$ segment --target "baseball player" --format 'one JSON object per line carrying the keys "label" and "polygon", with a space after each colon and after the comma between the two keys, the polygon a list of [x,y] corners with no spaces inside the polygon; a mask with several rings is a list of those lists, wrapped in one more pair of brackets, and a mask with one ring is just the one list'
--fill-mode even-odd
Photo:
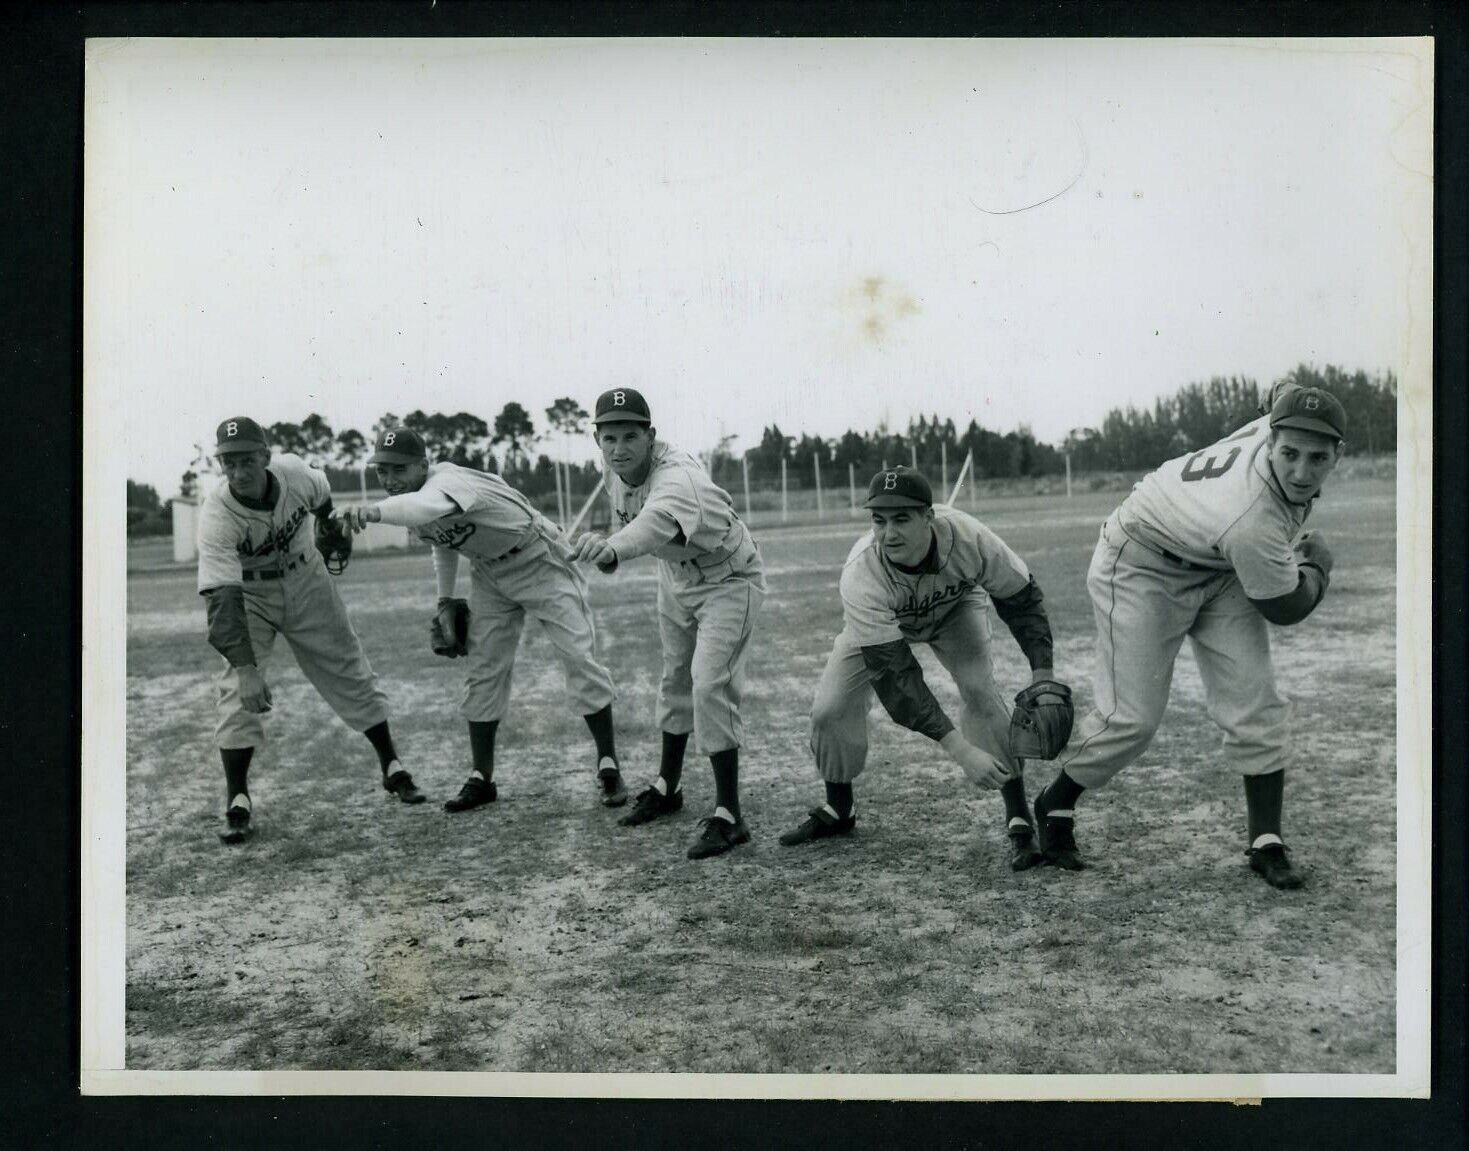
{"label": "baseball player", "polygon": [[[991,628],[985,605],[991,600],[1031,665],[1034,683],[1053,681],[1053,641],[1040,587],[1021,558],[984,524],[954,507],[934,506],[931,485],[919,471],[903,466],[878,472],[869,483],[866,501],[874,527],[851,548],[839,582],[845,619],[818,686],[811,717],[811,746],[827,799],[780,839],[787,847],[852,832],[856,821],[852,783],[864,768],[868,750],[867,715],[873,692],[896,722],[937,742],[977,785],[999,790],[1004,801],[1013,870],[1026,870],[1041,861],[1024,792],[1023,765],[1010,751],[1010,711],[993,681]],[[956,729],[928,687],[910,644],[926,643],[957,682],[962,701],[960,728]]]}
{"label": "baseball player", "polygon": [[1288,859],[1281,833],[1285,741],[1289,707],[1275,689],[1267,624],[1294,625],[1308,617],[1326,595],[1333,559],[1319,532],[1300,532],[1322,485],[1342,455],[1346,417],[1339,401],[1325,390],[1292,386],[1279,392],[1267,414],[1208,448],[1166,462],[1142,480],[1104,523],[1087,576],[1097,627],[1093,711],[1080,722],[1056,779],[1035,798],[1042,850],[1051,862],[1074,871],[1084,867],[1074,839],[1074,805],[1085,789],[1099,787],[1144,752],[1164,716],[1176,655],[1187,636],[1199,665],[1208,715],[1223,731],[1225,758],[1242,774],[1247,808],[1250,867],[1275,888],[1298,888],[1303,881]]}
{"label": "baseball player", "polygon": [[658,439],[645,398],[632,388],[604,392],[595,403],[594,432],[604,460],[604,481],[620,528],[609,537],[589,531],[577,542],[576,558],[611,573],[623,561],[649,553],[658,559],[658,620],[664,660],[657,707],[663,747],[659,774],[620,823],[633,827],[682,809],[681,773],[688,737],[692,732],[698,751],[711,759],[716,793],[714,814],[703,819],[687,853],[693,860],[721,854],[749,841],[749,831],[741,816],[738,791],[738,753],[741,741],[740,702],[745,655],[766,588],[761,554],[725,491],[718,487],[695,457]]}
{"label": "baseball player", "polygon": [[[224,842],[238,843],[250,836],[252,806],[246,779],[251,760],[265,733],[260,715],[272,709],[272,696],[261,669],[279,632],[287,640],[303,673],[345,724],[366,735],[378,755],[384,788],[406,804],[422,803],[425,798],[400,762],[389,731],[387,703],[312,536],[313,529],[330,535],[331,499],[327,477],[293,454],[272,455],[262,428],[252,419],[237,416],[219,424],[215,456],[226,480],[204,500],[199,525],[198,591],[207,599],[208,642],[224,657],[218,680],[216,739],[228,784]],[[307,526],[314,515],[318,528]]]}
{"label": "baseball player", "polygon": [[615,750],[612,703],[615,693],[608,670],[597,658],[595,630],[582,575],[570,561],[571,549],[561,532],[500,476],[445,462],[429,464],[423,439],[409,428],[381,430],[370,462],[389,498],[342,513],[354,533],[375,522],[406,526],[431,545],[438,592],[437,630],[451,640],[457,629],[455,593],[460,555],[470,558],[471,580],[467,627],[462,650],[451,644],[435,644],[441,655],[465,654],[468,662],[460,710],[469,727],[473,768],[458,795],[443,804],[447,812],[464,812],[497,800],[493,756],[497,730],[508,709],[515,654],[526,615],[539,620],[561,663],[572,702],[594,736],[602,804],[621,807],[628,797]]}

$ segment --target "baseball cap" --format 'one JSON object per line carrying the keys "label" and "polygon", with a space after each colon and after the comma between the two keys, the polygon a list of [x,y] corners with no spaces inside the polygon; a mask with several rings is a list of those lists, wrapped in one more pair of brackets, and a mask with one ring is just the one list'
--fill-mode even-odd
{"label": "baseball cap", "polygon": [[1344,438],[1346,419],[1342,405],[1332,393],[1316,387],[1289,389],[1282,393],[1273,405],[1270,415],[1270,428],[1290,427],[1315,432],[1340,441]]}
{"label": "baseball cap", "polygon": [[931,507],[934,501],[930,483],[921,473],[905,465],[878,472],[870,481],[864,508]]}
{"label": "baseball cap", "polygon": [[596,400],[593,425],[621,421],[646,423],[651,424],[651,414],[647,402],[639,391],[625,388],[606,391]]}
{"label": "baseball cap", "polygon": [[219,424],[216,435],[215,454],[223,453],[253,451],[268,448],[268,442],[264,432],[254,420],[241,416],[228,418]]}
{"label": "baseball cap", "polygon": [[371,465],[384,464],[407,464],[426,460],[426,446],[420,435],[414,430],[404,427],[384,428],[377,436],[374,453],[367,462]]}

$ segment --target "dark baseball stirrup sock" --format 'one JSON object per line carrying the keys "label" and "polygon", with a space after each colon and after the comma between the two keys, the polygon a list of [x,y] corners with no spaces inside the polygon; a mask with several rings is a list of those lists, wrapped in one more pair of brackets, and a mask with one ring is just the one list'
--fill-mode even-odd
{"label": "dark baseball stirrup sock", "polygon": [[662,748],[659,775],[665,782],[667,790],[666,794],[672,795],[679,788],[685,751],[689,738],[689,733],[674,734],[664,731],[662,735]]}
{"label": "dark baseball stirrup sock", "polygon": [[605,708],[583,717],[595,741],[598,759],[609,757],[616,760],[612,706],[610,702]]}
{"label": "dark baseball stirrup sock", "polygon": [[723,807],[738,821],[741,817],[738,795],[738,748],[715,753],[710,757],[716,784],[716,807]]}
{"label": "dark baseball stirrup sock", "polygon": [[849,782],[837,783],[825,781],[826,803],[842,818],[848,817],[852,812],[854,802],[853,785]]}
{"label": "dark baseball stirrup sock", "polygon": [[487,782],[493,779],[495,739],[499,721],[468,721],[473,767]]}
{"label": "dark baseball stirrup sock", "polygon": [[1249,840],[1251,847],[1261,835],[1270,834],[1280,837],[1281,833],[1283,799],[1284,769],[1270,774],[1243,777],[1247,804]]}
{"label": "dark baseball stirrup sock", "polygon": [[227,805],[236,795],[243,794],[248,795],[247,774],[253,755],[254,747],[235,749],[221,749],[220,753],[226,777],[228,793],[226,799]]}
{"label": "dark baseball stirrup sock", "polygon": [[398,757],[392,741],[388,721],[384,721],[364,731],[364,735],[369,740],[378,756],[381,768],[385,772],[390,764]]}
{"label": "dark baseball stirrup sock", "polygon": [[1066,774],[1064,768],[1045,790],[1048,806],[1055,810],[1070,810],[1085,789]]}
{"label": "dark baseball stirrup sock", "polygon": [[1030,822],[1030,814],[1025,795],[1025,787],[1023,775],[1018,775],[1001,786],[1000,793],[1004,802],[1007,824],[1017,818]]}

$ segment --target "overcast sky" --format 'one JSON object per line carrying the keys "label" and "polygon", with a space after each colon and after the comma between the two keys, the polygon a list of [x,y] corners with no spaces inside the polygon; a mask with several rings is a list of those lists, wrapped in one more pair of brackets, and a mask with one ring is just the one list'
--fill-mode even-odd
{"label": "overcast sky", "polygon": [[386,410],[469,410],[489,420],[511,399],[543,421],[552,399],[627,384],[645,390],[664,438],[701,450],[727,432],[749,447],[766,424],[827,435],[929,412],[1006,430],[1025,422],[1043,440],[1215,373],[1271,380],[1302,361],[1405,373],[1409,343],[1428,325],[1409,290],[1431,253],[1431,53],[1426,41],[137,41],[93,43],[88,69],[86,385],[117,396],[130,474],[172,495],[194,449],[227,414],[296,421],[312,411],[364,431]]}

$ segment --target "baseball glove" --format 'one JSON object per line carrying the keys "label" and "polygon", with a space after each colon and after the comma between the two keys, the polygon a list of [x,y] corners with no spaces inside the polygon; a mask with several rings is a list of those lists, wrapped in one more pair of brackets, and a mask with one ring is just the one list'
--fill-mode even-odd
{"label": "baseball glove", "polygon": [[323,557],[328,573],[339,575],[345,571],[351,558],[353,545],[351,533],[343,522],[334,516],[318,516],[315,522],[314,543]]}
{"label": "baseball glove", "polygon": [[467,646],[470,610],[467,600],[452,598],[441,598],[430,628],[431,647],[435,654],[449,658],[455,658],[467,655]]}
{"label": "baseball glove", "polygon": [[1074,714],[1071,689],[1059,681],[1041,680],[1032,684],[1017,694],[1011,718],[1009,741],[1011,753],[1017,758],[1052,760],[1065,748],[1073,728]]}

